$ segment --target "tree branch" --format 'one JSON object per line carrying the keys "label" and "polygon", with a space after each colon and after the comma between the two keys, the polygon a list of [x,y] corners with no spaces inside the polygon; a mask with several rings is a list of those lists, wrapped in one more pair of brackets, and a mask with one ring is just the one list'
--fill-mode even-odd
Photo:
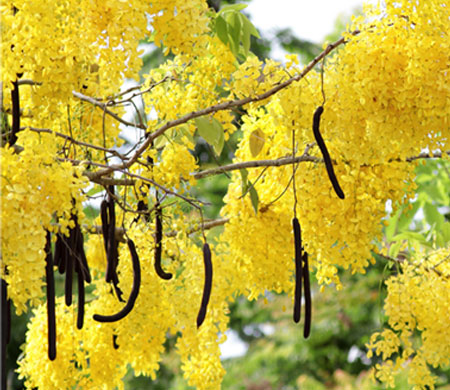
{"label": "tree branch", "polygon": [[[248,103],[260,101],[268,98],[291,84],[304,78],[314,67],[318,63],[333,50],[345,42],[345,38],[344,37],[327,46],[325,50],[315,58],[304,68],[302,72],[279,84],[259,95],[246,97],[247,98],[226,101],[185,115],[175,120],[167,122],[158,129],[148,135],[144,143],[138,149],[128,162],[118,165],[112,165],[107,168],[98,171],[94,174],[98,177],[106,175],[115,170],[125,169],[130,167],[155,140],[159,136],[169,129],[185,123],[195,118],[211,114],[219,111],[228,110],[248,104]],[[93,104],[103,104],[96,101],[95,99],[89,98]],[[351,34],[356,35],[361,31],[357,30]]]}
{"label": "tree branch", "polygon": [[245,168],[264,167],[275,167],[297,163],[302,162],[314,162],[316,163],[323,162],[323,159],[305,154],[294,158],[290,157],[287,157],[274,160],[259,160],[247,161],[229,164],[224,166],[218,167],[213,168],[198,172],[192,176],[196,179],[200,179],[209,176],[226,172]]}

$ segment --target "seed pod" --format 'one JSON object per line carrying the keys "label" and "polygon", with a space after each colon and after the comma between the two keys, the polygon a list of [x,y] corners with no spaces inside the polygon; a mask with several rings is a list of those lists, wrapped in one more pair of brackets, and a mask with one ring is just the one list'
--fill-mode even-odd
{"label": "seed pod", "polygon": [[211,252],[208,243],[205,243],[203,247],[203,253],[205,276],[205,280],[202,299],[201,306],[197,318],[197,329],[201,326],[206,316],[208,303],[210,298],[212,285],[213,274],[213,270],[211,258]]}
{"label": "seed pod", "polygon": [[59,266],[64,248],[60,233],[58,233],[55,245],[54,260],[53,258],[54,264],[54,265],[58,267],[59,269]]}
{"label": "seed pod", "polygon": [[112,281],[115,292],[117,297],[120,302],[124,302],[126,301],[122,298],[123,294],[122,290],[118,287],[119,282],[118,277],[116,273],[115,274],[114,272]]}
{"label": "seed pod", "polygon": [[63,234],[59,234],[59,238],[61,242],[61,249],[60,258],[58,264],[58,270],[60,274],[64,274],[65,273],[67,261],[69,254],[68,240],[67,239]]}
{"label": "seed pod", "polygon": [[81,330],[83,326],[84,320],[84,314],[85,296],[84,283],[83,274],[81,270],[79,265],[78,264],[77,274],[78,274],[77,278],[78,282],[78,302],[77,323],[77,328]]}
{"label": "seed pod", "polygon": [[67,255],[66,267],[65,290],[65,302],[67,306],[71,306],[72,302],[72,291],[73,277],[74,263],[75,259],[73,255],[74,247],[74,231],[75,230],[71,229],[69,238],[68,242]]}
{"label": "seed pod", "polygon": [[117,350],[118,348],[119,350],[119,345],[117,343],[117,337],[119,337],[115,334],[114,333],[112,338],[113,342],[113,348]]}
{"label": "seed pod", "polygon": [[91,283],[91,277],[86,257],[84,250],[84,238],[79,224],[76,224],[75,229],[76,242],[75,255],[76,259],[75,263],[77,264],[75,268],[76,272],[81,272],[84,281]]}
{"label": "seed pod", "polygon": [[12,123],[11,132],[9,140],[9,143],[11,146],[15,144],[17,140],[17,134],[20,130],[20,106],[19,89],[19,85],[17,80],[12,83],[13,84],[13,88],[11,91],[12,116]]}
{"label": "seed pod", "polygon": [[79,267],[84,279],[87,283],[91,283],[91,278],[90,271],[88,265],[87,260],[84,249],[84,238],[82,233],[79,227],[78,228],[78,235],[79,237],[77,243],[78,244],[77,249],[77,255]]}
{"label": "seed pod", "polygon": [[47,295],[47,310],[48,332],[48,356],[50,360],[54,360],[56,357],[56,328],[55,305],[55,289],[53,267],[53,263],[51,249],[51,237],[50,232],[47,232],[47,236],[45,249],[46,253],[46,273]]}
{"label": "seed pod", "polygon": [[311,315],[312,309],[311,296],[310,281],[309,276],[308,253],[304,251],[303,256],[303,273],[304,281],[305,303],[305,312],[304,335],[305,339],[309,337],[311,328]]}
{"label": "seed pod", "polygon": [[6,379],[7,375],[6,368],[6,351],[7,345],[10,340],[11,318],[10,305],[10,301],[7,297],[7,284],[5,280],[1,279],[1,316],[2,320],[1,327],[1,376],[1,389],[6,388]]}
{"label": "seed pod", "polygon": [[1,311],[2,317],[2,332],[2,345],[4,341],[6,346],[10,342],[11,328],[11,321],[10,300],[7,296],[7,284],[5,280],[1,278],[1,289],[2,313]]}
{"label": "seed pod", "polygon": [[163,235],[162,216],[161,209],[158,204],[156,208],[156,221],[155,244],[155,251],[154,262],[155,270],[159,277],[165,280],[169,280],[173,277],[171,273],[167,273],[163,270],[161,265],[162,251],[162,239]]}
{"label": "seed pod", "polygon": [[133,308],[137,298],[139,292],[141,280],[141,273],[139,260],[134,243],[131,239],[128,240],[128,244],[132,260],[133,268],[133,276],[134,274],[132,290],[129,299],[123,309],[117,313],[113,315],[107,316],[96,314],[93,317],[95,321],[102,322],[114,322],[118,321],[123,318],[130,313]]}
{"label": "seed pod", "polygon": [[108,205],[107,201],[103,200],[101,204],[100,211],[102,226],[102,233],[104,241],[105,253],[107,253],[108,243],[108,229],[109,231],[108,224]]}
{"label": "seed pod", "polygon": [[294,305],[294,310],[293,319],[295,323],[299,323],[301,316],[301,302],[302,280],[302,249],[301,228],[298,220],[296,217],[292,220],[294,232],[295,258],[295,282]]}
{"label": "seed pod", "polygon": [[106,280],[108,283],[111,282],[116,271],[117,264],[118,260],[118,256],[117,245],[115,237],[115,211],[113,199],[109,199],[108,204],[108,210],[109,218],[107,235],[108,233],[107,244],[107,261]]}
{"label": "seed pod", "polygon": [[316,110],[314,114],[313,121],[313,131],[315,139],[321,151],[329,178],[336,193],[339,198],[344,199],[345,196],[339,184],[335,174],[330,156],[324,141],[321,135],[320,130],[320,119],[323,112],[324,111],[323,106],[319,106]]}

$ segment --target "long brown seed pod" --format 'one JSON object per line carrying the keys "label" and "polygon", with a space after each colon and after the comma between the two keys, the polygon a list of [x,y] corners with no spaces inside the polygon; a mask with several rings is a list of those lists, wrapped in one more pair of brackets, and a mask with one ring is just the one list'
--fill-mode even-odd
{"label": "long brown seed pod", "polygon": [[11,326],[10,315],[10,301],[7,297],[7,284],[5,280],[1,279],[1,314],[2,318],[1,325],[1,361],[0,359],[1,367],[1,389],[6,388],[7,381],[6,358],[6,353],[7,345],[10,340],[10,330]]}
{"label": "long brown seed pod", "polygon": [[83,276],[83,278],[87,283],[91,283],[91,276],[87,261],[87,260],[84,249],[84,238],[80,228],[78,224],[77,235],[78,233],[77,248],[77,257],[80,270]]}
{"label": "long brown seed pod", "polygon": [[205,280],[202,299],[201,306],[197,318],[197,329],[201,326],[206,316],[208,303],[209,303],[211,293],[213,274],[213,268],[211,258],[211,253],[209,245],[205,242],[203,249],[203,255],[205,275]]}
{"label": "long brown seed pod", "polygon": [[324,110],[323,106],[319,106],[316,110],[314,114],[313,121],[313,131],[315,139],[322,153],[328,175],[334,189],[336,193],[339,198],[344,199],[345,197],[344,193],[340,186],[335,174],[330,156],[324,141],[321,135],[320,130],[320,119],[322,114]]}
{"label": "long brown seed pod", "polygon": [[91,283],[91,277],[88,265],[86,256],[84,250],[84,238],[79,224],[77,223],[75,227],[75,237],[76,247],[74,251],[76,257],[75,262],[76,266],[75,267],[76,272],[81,272],[83,278],[87,283]]}
{"label": "long brown seed pod", "polygon": [[68,239],[62,234],[58,234],[58,240],[60,240],[61,249],[60,256],[58,263],[58,270],[60,274],[64,274],[66,269],[67,260],[69,256],[69,248]]}
{"label": "long brown seed pod", "polygon": [[162,213],[158,203],[156,207],[156,221],[155,244],[155,249],[154,264],[155,270],[159,277],[165,280],[169,280],[172,278],[172,274],[168,273],[163,270],[161,265],[162,251],[162,240],[163,234],[162,217]]}
{"label": "long brown seed pod", "polygon": [[10,340],[11,318],[11,314],[10,301],[7,296],[7,284],[5,280],[1,278],[1,319],[2,317],[1,326],[1,379],[2,389],[6,387],[7,372],[6,367],[6,353],[7,345]]}
{"label": "long brown seed pod", "polygon": [[106,281],[110,283],[113,279],[113,275],[117,272],[116,271],[118,260],[118,254],[117,245],[115,237],[115,225],[116,223],[114,201],[111,197],[108,201],[108,218],[109,216],[108,225],[108,241],[107,256],[107,260]]}
{"label": "long brown seed pod", "polygon": [[63,249],[63,243],[61,239],[61,236],[58,232],[55,245],[54,260],[53,258],[54,264],[54,265],[58,267],[59,269],[59,265],[61,260]]}
{"label": "long brown seed pod", "polygon": [[7,284],[5,280],[1,278],[1,290],[2,310],[1,315],[2,313],[2,345],[10,343],[11,327],[11,320],[10,301],[7,296]]}
{"label": "long brown seed pod", "polygon": [[13,84],[13,88],[11,91],[12,115],[12,125],[10,137],[9,141],[10,145],[14,145],[17,140],[17,134],[20,130],[20,109],[19,86],[17,80],[12,83]]}
{"label": "long brown seed pod", "polygon": [[294,304],[294,308],[293,319],[295,323],[299,323],[301,316],[301,303],[302,281],[302,249],[301,228],[298,220],[296,217],[292,220],[294,232],[295,258],[295,283]]}
{"label": "long brown seed pod", "polygon": [[304,251],[303,256],[303,273],[304,281],[305,303],[305,312],[304,335],[305,339],[309,337],[311,328],[311,315],[312,309],[311,296],[310,281],[309,276],[308,253]]}
{"label": "long brown seed pod", "polygon": [[128,244],[132,260],[133,268],[133,276],[134,274],[132,290],[129,298],[124,308],[117,313],[113,315],[108,316],[96,314],[93,317],[95,321],[102,322],[114,322],[118,321],[123,318],[130,313],[133,308],[139,293],[140,286],[141,280],[141,275],[140,264],[134,243],[130,238]]}
{"label": "long brown seed pod", "polygon": [[51,237],[50,232],[47,232],[46,244],[45,248],[46,254],[46,273],[47,295],[47,310],[48,332],[48,356],[50,360],[54,360],[56,357],[56,328],[55,305],[55,286],[54,281],[53,262],[51,250]]}
{"label": "long brown seed pod", "polygon": [[77,271],[78,277],[77,275],[78,283],[78,302],[77,323],[77,327],[78,329],[82,329],[84,321],[84,317],[85,295],[84,284],[83,273],[78,263],[77,265]]}
{"label": "long brown seed pod", "polygon": [[73,280],[74,258],[73,254],[74,246],[74,231],[75,230],[71,229],[69,238],[68,242],[67,255],[66,267],[65,290],[65,302],[67,306],[71,306],[72,302],[72,288]]}
{"label": "long brown seed pod", "polygon": [[100,211],[102,226],[102,233],[104,241],[105,253],[107,253],[108,243],[108,230],[109,232],[108,223],[108,205],[107,201],[103,200],[101,204]]}

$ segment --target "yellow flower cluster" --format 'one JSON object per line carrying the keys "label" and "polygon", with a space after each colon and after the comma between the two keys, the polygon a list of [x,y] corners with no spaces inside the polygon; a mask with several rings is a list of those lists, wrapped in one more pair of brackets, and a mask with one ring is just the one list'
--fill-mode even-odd
{"label": "yellow flower cluster", "polygon": [[151,2],[148,12],[152,18],[152,25],[155,44],[159,46],[166,46],[165,55],[171,50],[174,54],[189,54],[198,50],[198,46],[202,46],[202,40],[206,38],[206,34],[209,30],[209,24],[210,20],[207,14],[208,8],[206,2],[199,0],[160,0]]}
{"label": "yellow flower cluster", "polygon": [[[25,149],[17,155],[12,147],[3,148],[1,155],[1,173],[2,203],[1,212],[2,234],[2,261],[1,276],[8,284],[8,295],[13,302],[18,314],[26,310],[27,304],[35,305],[42,296],[43,277],[45,273],[45,254],[43,249],[45,244],[45,230],[67,232],[67,227],[74,223],[70,220],[73,213],[81,213],[80,207],[82,199],[80,189],[86,186],[86,180],[81,175],[80,170],[67,163],[59,164],[53,156],[55,152],[54,136],[48,135],[39,135],[26,131],[19,133],[19,142]],[[52,223],[59,223],[59,228]]]}
{"label": "yellow flower cluster", "polygon": [[415,389],[420,390],[429,388],[433,389],[437,379],[431,372],[432,368],[449,366],[450,360],[450,347],[447,341],[450,336],[450,330],[448,324],[450,316],[450,268],[449,264],[450,248],[435,251],[427,255],[421,254],[414,262],[401,264],[401,272],[386,281],[388,294],[385,304],[385,310],[388,317],[389,328],[373,334],[367,346],[369,350],[368,354],[370,358],[374,353],[382,356],[384,363],[376,365],[374,375],[389,386],[394,387],[394,374],[407,367],[409,382]]}

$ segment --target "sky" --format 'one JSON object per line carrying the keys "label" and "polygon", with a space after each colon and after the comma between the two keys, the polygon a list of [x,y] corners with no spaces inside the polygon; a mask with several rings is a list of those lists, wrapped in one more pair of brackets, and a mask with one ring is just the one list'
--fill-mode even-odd
{"label": "sky", "polygon": [[[245,11],[250,14],[252,23],[269,38],[274,30],[290,27],[298,38],[306,39],[316,43],[322,42],[325,36],[333,31],[334,24],[337,17],[341,14],[347,15],[348,19],[352,15],[355,8],[362,8],[363,0],[252,0],[249,4]],[[271,57],[277,60],[283,60],[284,54],[279,47],[271,53]],[[372,4],[376,0],[370,0]]]}

